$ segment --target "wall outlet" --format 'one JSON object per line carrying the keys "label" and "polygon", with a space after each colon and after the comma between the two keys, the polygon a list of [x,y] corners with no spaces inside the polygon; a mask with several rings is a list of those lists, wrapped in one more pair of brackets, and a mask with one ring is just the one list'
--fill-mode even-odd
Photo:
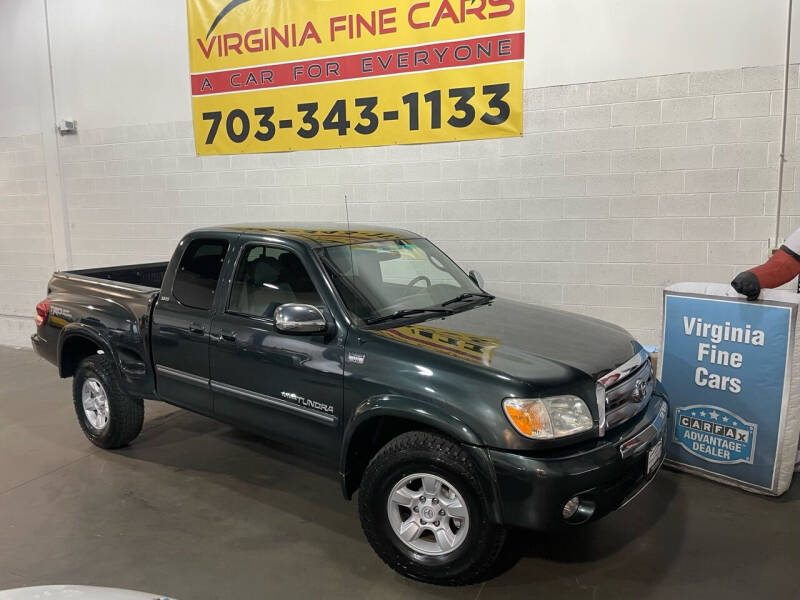
{"label": "wall outlet", "polygon": [[57,128],[60,134],[63,135],[77,133],[77,120],[63,120],[57,123]]}

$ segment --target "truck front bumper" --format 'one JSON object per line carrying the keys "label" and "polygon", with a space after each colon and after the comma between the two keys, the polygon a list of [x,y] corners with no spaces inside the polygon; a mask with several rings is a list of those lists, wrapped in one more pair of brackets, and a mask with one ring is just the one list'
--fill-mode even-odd
{"label": "truck front bumper", "polygon": [[[633,423],[624,423],[604,437],[571,451],[549,456],[530,456],[496,450],[488,450],[495,472],[503,524],[508,526],[537,530],[546,530],[565,525],[583,523],[600,517],[622,506],[646,486],[659,470],[664,457],[669,409],[666,395],[659,383],[646,408]],[[580,503],[577,512],[569,518],[564,517],[565,503],[576,497]]]}

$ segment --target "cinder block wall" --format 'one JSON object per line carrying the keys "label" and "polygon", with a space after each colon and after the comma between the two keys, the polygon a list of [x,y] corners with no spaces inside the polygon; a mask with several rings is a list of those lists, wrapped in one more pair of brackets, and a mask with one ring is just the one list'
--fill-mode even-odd
{"label": "cinder block wall", "polygon": [[0,344],[27,344],[34,327],[32,318],[35,304],[44,297],[46,283],[54,268],[42,139],[41,135],[0,138]]}
{"label": "cinder block wall", "polygon": [[[75,268],[166,259],[183,232],[202,225],[246,221],[344,221],[347,194],[351,221],[404,226],[430,237],[465,268],[479,268],[493,292],[520,300],[559,306],[619,323],[647,343],[658,343],[662,286],[682,280],[729,281],[739,270],[765,260],[774,227],[783,67],[777,66],[672,75],[525,90],[525,135],[521,138],[442,144],[196,158],[190,121],[86,131],[62,138],[60,152]],[[1,170],[4,242],[0,248],[3,312],[30,318],[35,300],[44,294],[50,256],[33,250],[27,237],[21,253],[6,235],[44,235],[39,212],[17,214],[14,178],[38,170],[23,160],[21,165]],[[800,199],[793,179],[799,156],[796,115],[800,110],[798,67],[792,67],[784,214],[800,216]],[[24,195],[31,205],[41,201],[41,179],[34,178],[36,191]],[[785,231],[800,226],[800,218],[786,218]],[[36,236],[33,243],[44,248],[47,242]],[[2,156],[19,160],[13,149]],[[0,342],[10,340],[0,327]],[[34,265],[16,264],[20,256]]]}

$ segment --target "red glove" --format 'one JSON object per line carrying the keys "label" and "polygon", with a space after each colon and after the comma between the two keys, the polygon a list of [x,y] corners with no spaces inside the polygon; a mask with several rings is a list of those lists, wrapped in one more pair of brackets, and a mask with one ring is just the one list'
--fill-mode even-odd
{"label": "red glove", "polygon": [[737,292],[745,295],[751,300],[756,300],[762,288],[776,288],[790,281],[800,274],[800,257],[787,247],[783,245],[766,263],[739,274],[731,284]]}

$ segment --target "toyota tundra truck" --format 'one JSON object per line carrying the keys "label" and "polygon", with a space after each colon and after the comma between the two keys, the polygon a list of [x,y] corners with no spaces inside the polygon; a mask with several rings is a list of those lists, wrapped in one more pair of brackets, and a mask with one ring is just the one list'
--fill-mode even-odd
{"label": "toyota tundra truck", "polygon": [[343,494],[350,499],[358,489],[358,506],[364,535],[381,559],[401,574],[430,583],[458,585],[489,578],[510,528],[569,531],[629,502],[655,475],[663,461],[669,402],[643,347],[622,328],[585,316],[497,298],[487,291],[478,272],[466,273],[430,241],[408,230],[326,224],[223,226],[192,231],[179,242],[170,262],[58,272],[49,281],[46,298],[36,306],[35,352],[57,366],[61,378],[73,377],[73,400],[78,422],[89,441],[105,449],[131,444],[143,428],[144,398],[163,401],[278,441],[338,470]]}

